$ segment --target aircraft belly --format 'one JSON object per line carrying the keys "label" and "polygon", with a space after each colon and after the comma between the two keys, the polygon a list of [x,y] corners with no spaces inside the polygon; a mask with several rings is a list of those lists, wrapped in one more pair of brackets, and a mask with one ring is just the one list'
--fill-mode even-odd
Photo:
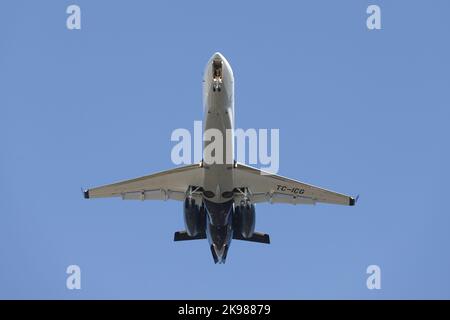
{"label": "aircraft belly", "polygon": [[207,200],[214,202],[219,203],[225,202],[230,200],[231,196],[227,196],[227,192],[231,192],[233,189],[233,178],[231,169],[231,165],[212,165],[205,168],[204,183],[204,190],[212,191],[215,195]]}
{"label": "aircraft belly", "polygon": [[[233,139],[226,139],[228,129],[232,130],[234,126],[233,121],[233,104],[232,95],[225,89],[220,92],[211,92],[207,97],[206,104],[207,110],[204,123],[204,131],[211,129],[216,129],[220,131],[223,137],[222,150],[222,156],[221,163],[214,163],[212,164],[204,163],[204,190],[211,191],[214,196],[208,198],[209,201],[220,203],[229,201],[231,197],[229,193],[234,189],[232,170],[234,157],[233,154]],[[231,151],[231,154],[227,154],[227,149]],[[205,142],[205,147],[211,142]],[[229,130],[228,135],[231,134]]]}

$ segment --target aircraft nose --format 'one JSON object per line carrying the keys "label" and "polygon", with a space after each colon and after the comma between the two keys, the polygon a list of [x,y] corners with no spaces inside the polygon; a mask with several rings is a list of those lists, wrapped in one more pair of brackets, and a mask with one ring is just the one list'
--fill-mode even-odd
{"label": "aircraft nose", "polygon": [[217,53],[214,53],[213,58],[212,56],[213,60],[217,60],[215,61],[220,60],[218,61],[224,60],[224,59],[223,55],[219,52],[215,52]]}

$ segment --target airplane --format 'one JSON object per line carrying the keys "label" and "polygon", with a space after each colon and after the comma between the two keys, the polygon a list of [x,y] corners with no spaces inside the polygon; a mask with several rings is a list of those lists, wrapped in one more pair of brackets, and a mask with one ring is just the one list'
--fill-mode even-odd
{"label": "airplane", "polygon": [[[208,239],[214,263],[225,263],[232,239],[269,244],[271,239],[268,234],[255,231],[255,204],[267,202],[272,203],[307,204],[325,203],[354,206],[358,198],[338,193],[264,171],[235,161],[206,163],[203,159],[200,163],[188,165],[133,179],[84,190],[84,197],[88,199],[94,198],[115,197],[132,200],[174,200],[183,202],[185,230],[175,232],[173,241],[184,241],[200,239]],[[230,64],[221,53],[217,52],[209,59],[204,72],[203,83],[204,129],[216,128],[225,136],[228,129],[234,130],[234,77]],[[223,151],[224,159],[234,159],[233,147],[225,145]],[[204,148],[211,142],[204,142]]]}

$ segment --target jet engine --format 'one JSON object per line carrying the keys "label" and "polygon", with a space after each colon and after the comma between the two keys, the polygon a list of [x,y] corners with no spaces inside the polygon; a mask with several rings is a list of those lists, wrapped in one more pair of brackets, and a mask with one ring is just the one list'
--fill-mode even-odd
{"label": "jet engine", "polygon": [[196,236],[199,234],[205,233],[206,222],[206,218],[205,211],[203,204],[199,206],[196,204],[195,199],[187,197],[184,203],[184,219],[186,230],[188,235],[192,237]]}
{"label": "jet engine", "polygon": [[244,238],[251,238],[253,235],[255,227],[255,206],[248,202],[247,203],[239,205],[235,207],[234,217],[234,232],[240,233]]}

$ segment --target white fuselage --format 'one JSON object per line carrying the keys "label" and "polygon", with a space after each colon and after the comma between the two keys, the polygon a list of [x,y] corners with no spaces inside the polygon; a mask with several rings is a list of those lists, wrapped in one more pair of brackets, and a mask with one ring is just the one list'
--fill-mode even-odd
{"label": "white fuselage", "polygon": [[[219,130],[223,138],[222,147],[222,157],[218,157],[216,163],[209,163],[203,159],[204,171],[204,182],[203,186],[209,201],[221,203],[231,200],[231,193],[233,190],[233,179],[232,170],[234,158],[233,150],[234,132],[234,79],[232,70],[227,60],[219,53],[215,53],[208,62],[204,72],[203,83],[204,128],[204,133],[211,132],[215,135],[215,130]],[[207,147],[212,141],[205,141],[204,146],[205,156],[207,151]]]}

